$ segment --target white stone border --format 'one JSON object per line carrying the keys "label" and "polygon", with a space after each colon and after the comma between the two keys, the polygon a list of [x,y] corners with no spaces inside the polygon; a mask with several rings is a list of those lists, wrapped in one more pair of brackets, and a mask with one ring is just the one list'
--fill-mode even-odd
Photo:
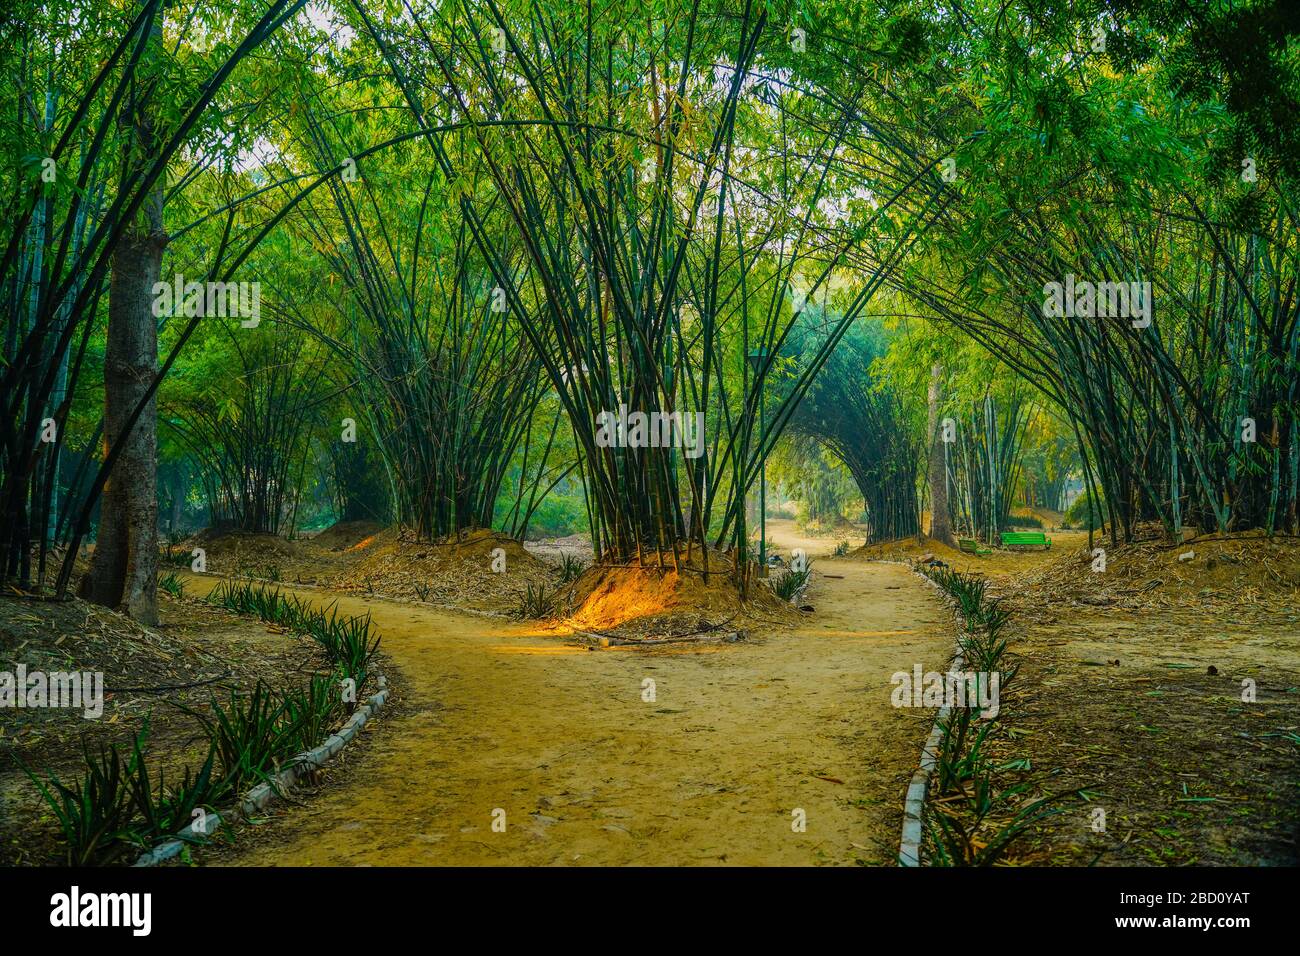
{"label": "white stone border", "polygon": [[[907,788],[904,806],[904,816],[898,860],[900,866],[918,868],[921,864],[921,846],[923,839],[923,818],[930,774],[936,766],[943,739],[943,729],[940,723],[949,717],[950,707],[944,706],[937,712],[928,738],[923,748],[919,766]],[[946,604],[951,606],[955,603],[931,578],[909,563],[914,573],[941,594]],[[964,670],[964,663],[961,649],[959,644],[949,670]],[[960,615],[954,610],[961,626]]]}
{"label": "white stone border", "polygon": [[[254,787],[245,794],[234,817],[250,817],[284,795],[305,774],[319,769],[352,741],[369,719],[383,707],[389,695],[386,678],[381,674],[377,679],[379,690],[354,712],[342,728],[312,750],[298,755],[289,764],[268,780]],[[222,818],[217,812],[206,814],[204,827],[197,829],[193,826],[177,834],[177,838],[166,842],[142,854],[135,863],[134,867],[151,867],[177,856],[188,846],[193,845],[195,836],[210,836],[222,824]]]}

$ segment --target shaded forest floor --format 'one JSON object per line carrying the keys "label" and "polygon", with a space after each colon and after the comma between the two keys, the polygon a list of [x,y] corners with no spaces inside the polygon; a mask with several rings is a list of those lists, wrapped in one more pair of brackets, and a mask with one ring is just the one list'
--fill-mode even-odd
{"label": "shaded forest floor", "polygon": [[182,706],[205,712],[213,694],[225,702],[232,692],[249,692],[260,680],[276,689],[299,687],[311,673],[331,669],[315,641],[188,598],[177,600],[160,594],[161,626],[147,629],[119,614],[75,598],[61,603],[0,596],[0,670],[14,673],[20,664],[29,672],[74,671],[104,672],[104,709],[101,716],[87,720],[80,709],[25,708],[0,710],[0,866],[58,862],[62,851],[52,817],[20,765],[27,764],[42,777],[55,776],[69,785],[81,777],[86,749],[97,754],[101,745],[116,744],[125,758],[130,756],[133,738],[148,724],[143,750],[155,781],[161,772],[170,782],[199,767],[207,753],[206,740],[196,717],[181,710]]}
{"label": "shaded forest floor", "polygon": [[1033,778],[1035,796],[1083,787],[1089,792],[1086,810],[1072,810],[1042,823],[1017,857],[1018,862],[1078,865],[1216,865],[1295,864],[1300,860],[1300,543],[1293,538],[1265,539],[1255,534],[1208,536],[1171,546],[1154,540],[1107,550],[1106,570],[1095,572],[1085,533],[1057,532],[1051,551],[965,555],[932,542],[898,542],[862,549],[856,559],[907,560],[929,553],[961,570],[988,575],[993,594],[1006,597],[1017,610],[1012,650],[1022,669],[1003,701],[1002,724],[989,749],[998,765],[1028,768],[1004,772],[1003,785]]}
{"label": "shaded forest floor", "polygon": [[[194,547],[204,549],[207,573],[224,576],[251,577],[274,583],[316,586],[332,590],[413,601],[503,616],[515,611],[529,586],[552,588],[556,585],[555,568],[506,536],[480,530],[445,543],[422,542],[399,530],[361,521],[337,524],[316,536],[289,540],[271,534],[202,531],[174,547],[173,559],[178,567],[189,568]],[[494,561],[506,573],[494,573]]]}

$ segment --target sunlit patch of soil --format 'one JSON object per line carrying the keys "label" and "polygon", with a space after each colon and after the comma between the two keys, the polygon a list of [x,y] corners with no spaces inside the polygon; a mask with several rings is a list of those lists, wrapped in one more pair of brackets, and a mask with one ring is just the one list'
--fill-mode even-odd
{"label": "sunlit patch of soil", "polygon": [[347,552],[352,553],[364,550],[376,541],[377,535],[376,533],[365,538],[353,545],[344,549]]}
{"label": "sunlit patch of soil", "polygon": [[750,582],[748,594],[743,596],[732,574],[729,556],[710,552],[708,577],[697,552],[690,562],[680,555],[678,568],[673,566],[666,557],[663,570],[651,559],[646,566],[597,565],[590,568],[570,586],[570,611],[561,618],[561,626],[605,635],[640,636],[700,634],[724,629],[734,632],[749,626],[788,624],[798,619],[798,612],[772,592],[766,583],[755,579]]}

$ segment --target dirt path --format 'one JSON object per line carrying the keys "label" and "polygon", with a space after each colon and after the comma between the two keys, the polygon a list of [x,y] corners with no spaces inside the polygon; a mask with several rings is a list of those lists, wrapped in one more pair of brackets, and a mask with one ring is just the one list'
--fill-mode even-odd
{"label": "dirt path", "polygon": [[[947,613],[932,592],[899,566],[822,559],[807,600],[817,607],[802,629],[735,644],[649,652],[616,648],[593,652],[505,623],[390,602],[340,597],[344,613],[372,612],[383,638],[383,649],[403,673],[402,715],[382,721],[340,786],[328,786],[303,805],[282,812],[224,862],[259,865],[620,864],[892,864],[900,825],[903,792],[929,728],[931,712],[890,707],[890,675],[920,662],[927,669],[943,666],[950,641]],[[796,808],[806,815],[806,832],[791,830]],[[506,832],[493,831],[493,813],[505,810]],[[646,679],[654,681],[654,701],[643,700]],[[202,594],[210,584],[195,579],[191,590]]]}

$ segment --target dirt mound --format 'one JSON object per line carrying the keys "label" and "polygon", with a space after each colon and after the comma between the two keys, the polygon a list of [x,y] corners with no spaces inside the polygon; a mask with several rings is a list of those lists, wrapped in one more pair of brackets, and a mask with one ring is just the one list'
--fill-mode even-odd
{"label": "dirt mound", "polygon": [[807,537],[816,538],[828,538],[863,537],[866,529],[840,515],[831,520],[814,520],[796,521],[795,525],[798,531]]}
{"label": "dirt mound", "polygon": [[884,560],[899,561],[910,561],[931,553],[937,558],[950,564],[954,561],[963,561],[965,556],[956,549],[937,541],[926,538],[909,537],[865,545],[849,553],[848,557],[855,560],[874,561]]}
{"label": "dirt mound", "polygon": [[367,520],[355,520],[357,521],[338,522],[307,540],[316,547],[331,551],[343,551],[353,547],[384,530],[382,525],[376,522]]}
{"label": "dirt mound", "polygon": [[422,542],[391,527],[353,544],[344,554],[357,560],[331,583],[342,589],[485,611],[508,612],[515,610],[529,585],[551,589],[556,585],[554,569],[524,549],[516,540],[485,530],[467,533],[458,540],[440,543]]}
{"label": "dirt mound", "polygon": [[208,572],[221,574],[253,574],[259,577],[279,578],[287,566],[304,563],[304,542],[290,541],[273,534],[218,530],[209,528],[194,534],[170,550],[173,555],[179,555],[185,559],[179,563],[189,565],[191,552],[196,548],[203,548]]}
{"label": "dirt mound", "polygon": [[208,528],[167,549],[163,562],[169,566],[190,567],[194,548],[204,548],[207,572],[227,576],[250,576],[274,582],[301,583],[329,583],[350,564],[346,553],[317,544],[320,538],[289,540],[272,534],[213,529]]}
{"label": "dirt mound", "polygon": [[756,625],[785,624],[797,619],[800,614],[762,582],[753,581],[748,597],[743,600],[730,574],[730,560],[724,555],[710,555],[710,579],[705,583],[702,564],[697,559],[682,564],[680,573],[672,568],[598,565],[589,569],[573,583],[568,594],[570,610],[562,624],[581,631],[624,637],[646,637],[726,630],[733,631]]}
{"label": "dirt mound", "polygon": [[1204,537],[1173,545],[1158,541],[1104,548],[1105,570],[1093,571],[1097,557],[1085,549],[1062,554],[1024,579],[1024,588],[1038,598],[1055,601],[1067,601],[1096,606],[1138,607],[1220,606],[1238,608],[1245,604],[1294,605],[1300,597],[1300,540],[1292,537],[1267,537],[1257,531]]}

